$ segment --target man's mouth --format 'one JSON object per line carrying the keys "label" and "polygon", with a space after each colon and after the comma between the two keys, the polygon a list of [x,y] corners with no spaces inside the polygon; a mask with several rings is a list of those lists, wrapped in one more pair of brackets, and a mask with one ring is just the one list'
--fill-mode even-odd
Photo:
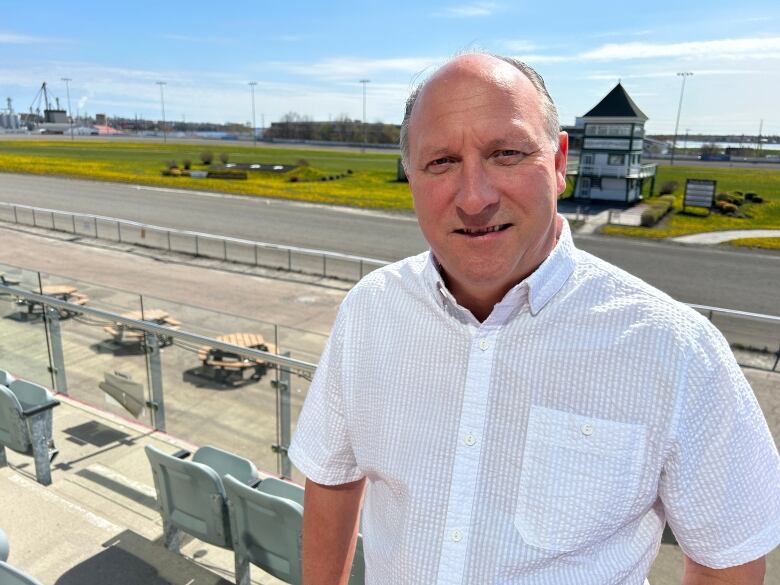
{"label": "man's mouth", "polygon": [[513,224],[508,223],[504,224],[499,224],[490,226],[475,228],[462,228],[454,230],[457,234],[465,235],[471,237],[477,237],[492,233],[503,231],[510,227]]}

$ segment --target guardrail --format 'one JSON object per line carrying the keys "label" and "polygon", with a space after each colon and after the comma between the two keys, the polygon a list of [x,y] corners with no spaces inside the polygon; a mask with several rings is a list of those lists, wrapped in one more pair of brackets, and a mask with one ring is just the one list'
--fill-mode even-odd
{"label": "guardrail", "polygon": [[239,263],[356,282],[371,270],[390,263],[377,259],[322,250],[283,245],[166,227],[110,217],[0,202],[0,220],[79,235],[181,253]]}
{"label": "guardrail", "polygon": [[277,397],[276,411],[277,441],[269,447],[277,454],[279,473],[288,478],[292,477],[292,466],[287,454],[292,434],[291,375],[297,375],[309,380],[317,368],[315,364],[282,355],[235,345],[209,337],[160,325],[147,321],[132,319],[113,312],[72,303],[11,286],[0,284],[0,294],[9,295],[20,301],[39,304],[43,311],[49,367],[52,377],[53,389],[62,394],[69,395],[68,378],[60,310],[67,314],[91,317],[106,323],[121,324],[143,332],[140,348],[145,356],[147,381],[150,395],[145,404],[151,411],[152,426],[159,431],[166,431],[166,414],[160,339],[166,338],[196,347],[213,348],[251,360],[258,360],[265,364],[272,364],[277,370],[277,380],[271,384],[276,389]]}

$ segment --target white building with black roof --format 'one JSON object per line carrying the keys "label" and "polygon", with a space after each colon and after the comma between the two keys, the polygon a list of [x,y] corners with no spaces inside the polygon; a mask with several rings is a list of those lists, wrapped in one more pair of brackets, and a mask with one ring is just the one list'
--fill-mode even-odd
{"label": "white building with black roof", "polygon": [[644,180],[650,179],[654,185],[656,166],[652,164],[642,164],[641,160],[643,148],[644,124],[648,118],[633,101],[619,82],[598,104],[582,117],[584,128],[578,165],[571,165],[570,172],[575,178],[574,197],[579,199],[613,201],[629,203],[639,200]]}

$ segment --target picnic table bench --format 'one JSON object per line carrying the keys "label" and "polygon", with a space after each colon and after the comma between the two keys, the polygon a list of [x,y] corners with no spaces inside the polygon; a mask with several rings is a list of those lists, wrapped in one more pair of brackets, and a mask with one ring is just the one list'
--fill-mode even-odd
{"label": "picnic table bench", "polygon": [[[235,353],[203,345],[198,351],[198,357],[202,362],[204,371],[213,372],[215,379],[219,381],[229,381],[243,379],[245,370],[252,370],[251,380],[258,380],[265,374],[268,368],[268,363],[261,359],[252,359],[243,357]],[[237,332],[216,336],[216,340],[235,345],[267,352],[275,353],[276,349],[274,345],[266,342],[261,334]]]}
{"label": "picnic table bench", "polygon": [[[82,293],[74,286],[61,284],[43,286],[40,291],[30,291],[81,306],[85,305],[89,300],[88,296]],[[28,314],[43,314],[43,306],[40,302],[27,299],[21,297],[17,297],[16,302],[19,306],[26,307]],[[67,309],[57,309],[61,319],[65,319],[79,314],[78,311]]]}
{"label": "picnic table bench", "polygon": [[[125,318],[148,322],[178,330],[182,323],[163,310],[157,309],[152,309],[143,311],[132,311],[121,315]],[[131,344],[135,343],[142,344],[145,338],[145,331],[119,322],[104,327],[104,331],[110,335],[115,343],[120,344]],[[160,348],[173,344],[173,337],[158,333],[157,337]]]}

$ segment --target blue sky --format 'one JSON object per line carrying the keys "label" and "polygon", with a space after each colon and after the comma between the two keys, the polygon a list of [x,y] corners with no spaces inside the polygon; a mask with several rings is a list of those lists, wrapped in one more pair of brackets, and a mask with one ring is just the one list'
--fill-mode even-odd
{"label": "blue sky", "polygon": [[248,123],[251,118],[250,80],[256,81],[257,126],[271,123],[290,110],[322,120],[341,115],[362,117],[362,78],[367,78],[368,120],[400,123],[404,99],[412,86],[450,55],[473,47],[523,58],[543,75],[566,125],[595,105],[619,79],[649,117],[648,132],[673,132],[680,91],[680,70],[695,73],[687,82],[679,131],[756,133],[763,118],[764,134],[780,134],[780,1],[719,2],[588,2],[469,1],[446,3],[398,0],[391,2],[247,2],[154,1],[116,2],[0,0],[0,98],[13,97],[15,110],[27,110],[43,80],[66,108],[64,77],[70,77],[72,110],[159,119],[160,111],[159,79],[165,81],[166,119]]}

